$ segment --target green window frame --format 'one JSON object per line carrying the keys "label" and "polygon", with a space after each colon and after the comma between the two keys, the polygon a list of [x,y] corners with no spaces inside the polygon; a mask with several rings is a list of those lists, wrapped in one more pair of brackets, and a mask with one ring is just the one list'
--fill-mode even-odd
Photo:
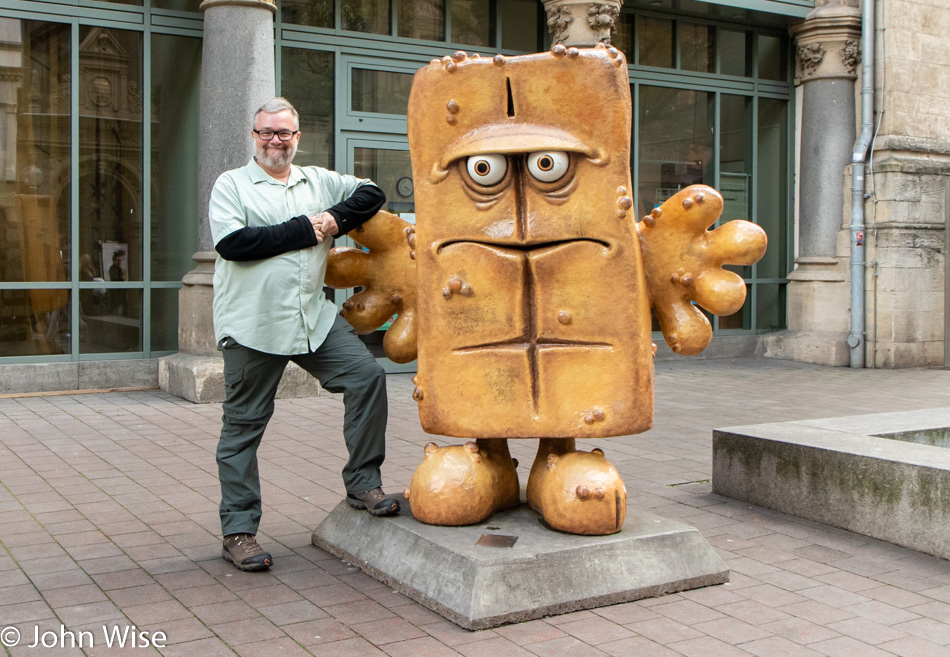
{"label": "green window frame", "polygon": [[[624,33],[630,39],[625,44],[635,57],[628,57],[633,111],[633,134],[631,154],[633,189],[640,193],[641,160],[639,132],[645,118],[641,116],[641,93],[649,87],[705,93],[710,100],[712,137],[709,150],[712,155],[704,173],[704,183],[722,191],[724,182],[733,190],[737,182],[736,172],[722,170],[720,159],[722,152],[722,106],[724,97],[746,98],[745,168],[747,220],[764,227],[769,237],[768,253],[760,262],[749,267],[729,267],[742,277],[747,287],[745,306],[734,316],[721,318],[708,313],[714,335],[759,334],[787,328],[786,305],[787,274],[793,261],[794,171],[794,90],[791,66],[791,46],[787,33],[779,30],[647,11],[629,12],[623,14]],[[693,70],[682,65],[680,34],[680,25],[699,26],[713,34],[715,43],[721,45],[723,32],[744,32],[747,36],[745,76]],[[660,60],[671,62],[669,66],[638,65],[638,56],[642,51],[640,21],[647,23],[668,22],[671,52]],[[776,39],[781,43],[777,62],[770,62],[772,71],[781,68],[781,80],[760,77],[759,44],[767,39],[773,47]],[[782,127],[777,134],[772,125],[763,125],[762,107],[783,111]],[[766,126],[771,145],[782,148],[772,159],[773,150],[763,154],[761,144],[766,136]],[[712,70],[722,70],[723,52],[717,46]],[[763,189],[764,181],[777,179],[778,190]],[[775,194],[782,196],[779,205],[768,206]],[[635,198],[635,207],[642,208],[643,199]],[[732,219],[724,214],[719,223]],[[655,52],[651,56],[652,63],[658,59]]]}
{"label": "green window frame", "polygon": [[[141,5],[69,0],[54,3],[29,0],[8,0],[0,10],[0,18],[41,22],[65,26],[69,31],[70,68],[69,77],[69,158],[70,179],[68,183],[69,253],[64,255],[68,273],[64,282],[34,281],[0,281],[0,295],[10,291],[45,290],[64,290],[68,296],[68,325],[63,328],[68,347],[61,354],[5,355],[0,349],[0,364],[90,361],[153,358],[177,352],[177,292],[182,286],[181,277],[193,267],[193,263],[175,279],[155,279],[152,274],[152,263],[153,135],[152,69],[153,38],[167,36],[202,38],[201,15],[170,9],[152,8],[153,0],[143,0]],[[81,69],[80,36],[96,28],[138,33],[141,42],[140,65],[141,116],[139,133],[141,186],[138,200],[141,259],[137,280],[114,282],[82,280],[80,250],[80,204],[79,173],[81,169],[80,116]],[[123,291],[140,299],[141,308],[138,318],[138,349],[117,351],[105,349],[82,351],[80,303],[94,295]],[[168,342],[169,329],[161,324],[171,321],[153,312],[153,302],[165,307],[174,304],[176,344],[174,349],[162,348],[156,342]],[[196,232],[198,219],[197,194],[191,209]],[[191,142],[197,143],[197,133]]]}

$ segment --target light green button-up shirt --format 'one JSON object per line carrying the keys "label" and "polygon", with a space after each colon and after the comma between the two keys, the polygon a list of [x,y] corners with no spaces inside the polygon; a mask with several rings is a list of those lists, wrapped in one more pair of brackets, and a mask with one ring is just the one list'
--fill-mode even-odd
{"label": "light green button-up shirt", "polygon": [[[335,319],[338,310],[322,291],[331,239],[324,239],[321,244],[254,261],[229,261],[218,256],[215,269],[213,313],[216,341],[229,337],[244,346],[267,353],[293,355],[312,352],[324,341]],[[300,215],[314,216],[351,196],[358,187],[373,182],[313,166],[301,168],[293,165],[286,184],[271,177],[252,159],[246,166],[223,173],[213,187],[209,207],[210,225],[214,244],[244,226],[259,227],[278,224]]]}

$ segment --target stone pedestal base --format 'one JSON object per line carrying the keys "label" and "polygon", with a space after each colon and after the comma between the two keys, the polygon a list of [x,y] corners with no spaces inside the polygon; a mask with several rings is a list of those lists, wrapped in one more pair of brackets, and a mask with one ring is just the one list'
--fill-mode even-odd
{"label": "stone pedestal base", "polygon": [[484,523],[467,527],[446,527],[421,524],[413,518],[407,499],[402,501],[403,509],[399,516],[376,518],[341,502],[312,534],[313,543],[464,628],[475,630],[728,582],[728,570],[719,556],[694,527],[629,508],[622,531],[610,536],[579,536],[553,531],[542,526],[538,516],[525,505],[497,514]]}
{"label": "stone pedestal base", "polygon": [[[159,359],[159,386],[164,391],[195,403],[208,403],[223,402],[225,397],[223,359],[219,356],[196,356],[182,353],[178,353]],[[283,375],[277,391],[277,398],[317,397],[321,389],[318,381],[294,363],[289,363]]]}

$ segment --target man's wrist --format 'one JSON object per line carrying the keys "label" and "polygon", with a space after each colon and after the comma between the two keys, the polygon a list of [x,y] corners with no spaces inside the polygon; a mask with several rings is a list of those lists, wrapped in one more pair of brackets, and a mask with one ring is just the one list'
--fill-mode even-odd
{"label": "man's wrist", "polygon": [[322,214],[325,215],[325,221],[323,225],[324,233],[333,236],[340,234],[340,222],[333,214],[325,210]]}

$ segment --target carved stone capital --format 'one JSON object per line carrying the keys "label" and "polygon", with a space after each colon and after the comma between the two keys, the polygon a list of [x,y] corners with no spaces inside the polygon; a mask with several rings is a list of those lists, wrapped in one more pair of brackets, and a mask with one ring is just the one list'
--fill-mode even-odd
{"label": "carved stone capital", "polygon": [[816,0],[815,5],[815,9],[809,13],[808,18],[820,16],[829,16],[860,13],[860,0]]}
{"label": "carved stone capital", "polygon": [[199,11],[205,11],[213,7],[224,6],[230,5],[264,9],[276,14],[276,0],[203,0],[199,7]]}
{"label": "carved stone capital", "polygon": [[552,36],[552,45],[561,44],[568,47],[591,47],[600,43],[610,45],[611,36],[615,31],[616,22],[619,17],[622,0],[606,0],[598,2],[587,0],[542,0],[546,12],[548,29]]}
{"label": "carved stone capital", "polygon": [[861,43],[861,20],[860,11],[848,4],[824,2],[802,22],[792,27],[789,32],[796,38],[797,83],[801,84],[816,79],[829,79],[834,78],[855,80],[857,76],[857,66],[860,61]]}

